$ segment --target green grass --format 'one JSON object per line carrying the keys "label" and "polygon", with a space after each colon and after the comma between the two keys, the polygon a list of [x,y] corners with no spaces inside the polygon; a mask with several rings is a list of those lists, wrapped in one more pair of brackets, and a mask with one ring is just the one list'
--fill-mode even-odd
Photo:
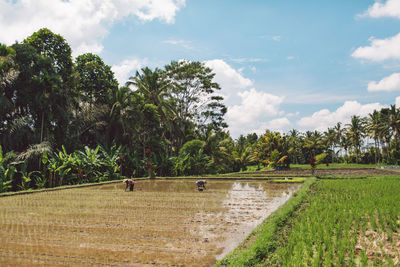
{"label": "green grass", "polygon": [[400,175],[392,175],[394,174],[384,175],[367,174],[357,175],[338,175],[326,174],[324,175],[318,175],[317,178],[322,179],[330,179],[334,180],[339,179],[367,179],[394,178],[400,178]]}
{"label": "green grass", "polygon": [[[331,163],[327,166],[326,164],[319,164],[316,169],[350,169],[375,168],[375,164],[358,164],[352,163],[346,164],[348,163]],[[246,171],[242,171],[233,173],[222,174],[224,175],[235,174],[243,174],[261,171],[274,171],[274,169],[272,168],[266,167],[261,165],[259,170],[257,165],[250,165],[252,166],[248,166]],[[310,170],[311,168],[309,164],[291,164],[289,169],[296,170]],[[378,165],[379,169],[380,165]]]}
{"label": "green grass", "polygon": [[400,179],[396,177],[386,177],[379,176],[366,179],[339,180],[319,180],[311,193],[306,197],[301,207],[288,222],[276,237],[277,242],[276,249],[269,253],[265,264],[269,266],[349,266],[386,265],[391,266],[396,264],[396,258],[400,258],[400,252],[398,247],[400,223]]}
{"label": "green grass", "polygon": [[284,177],[286,178],[278,179],[272,179],[273,182],[287,183],[291,183],[295,182],[300,183],[305,181],[307,181],[305,180],[310,178],[300,177]]}
{"label": "green grass", "polygon": [[253,172],[260,171],[271,170],[273,169],[260,165],[260,169],[259,170],[257,165],[250,165],[252,166],[248,166],[246,171],[240,171],[240,173]]}
{"label": "green grass", "polygon": [[[375,164],[358,164],[348,163],[350,164],[342,163],[331,163],[327,166],[326,164],[321,164],[317,165],[317,169],[351,169],[370,168],[375,168]],[[307,169],[307,170],[311,168],[309,164],[292,164],[291,163],[290,168],[295,170],[298,169]]]}

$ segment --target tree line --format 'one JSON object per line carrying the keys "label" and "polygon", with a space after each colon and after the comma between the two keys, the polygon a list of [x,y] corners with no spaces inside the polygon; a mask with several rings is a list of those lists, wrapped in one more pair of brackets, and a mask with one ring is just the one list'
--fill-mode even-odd
{"label": "tree line", "polygon": [[242,170],[245,170],[247,165],[256,163],[275,168],[288,168],[291,163],[298,164],[308,164],[317,157],[319,163],[352,163],[373,164],[400,165],[400,109],[393,105],[388,108],[383,108],[380,110],[375,110],[366,117],[363,117],[354,115],[348,124],[343,124],[339,122],[334,126],[329,128],[325,131],[307,131],[304,133],[294,129],[284,134],[267,130],[265,134],[257,138],[249,134],[247,137],[241,136],[237,139],[237,147],[238,155],[237,159],[241,164]]}
{"label": "tree line", "polygon": [[[268,131],[263,135],[251,134],[232,140],[223,117],[227,111],[222,96],[218,94],[220,87],[214,80],[215,74],[201,62],[183,61],[173,61],[162,68],[142,68],[123,85],[119,85],[111,69],[99,56],[89,53],[72,58],[70,46],[63,37],[46,29],[41,29],[25,39],[10,46],[0,45],[0,191],[47,187],[115,179],[123,177],[190,175],[231,172],[246,169],[248,165],[255,164],[275,167],[288,167],[290,163],[307,163],[311,157],[325,152],[327,162],[381,162],[397,164],[399,157],[399,135],[400,115],[395,106],[372,113],[368,118],[353,117],[350,125],[339,124],[323,133],[318,131],[301,133],[295,129],[286,134]],[[374,141],[374,145],[365,150],[363,144],[368,136]]]}
{"label": "tree line", "polygon": [[[223,103],[223,99],[218,93],[220,87],[213,79],[215,74],[201,62],[173,61],[161,69],[142,68],[123,85],[119,85],[111,69],[98,55],[87,53],[72,59],[70,46],[63,37],[46,29],[41,29],[25,39],[10,46],[0,45],[0,111],[1,179],[6,189],[1,190],[48,186],[54,186],[127,176],[159,175],[166,176],[203,172],[204,167],[198,164],[207,159],[207,172],[220,172],[230,170],[232,166],[220,164],[218,152],[209,146],[212,142],[217,143],[230,137],[224,129],[228,126],[223,119],[227,109]],[[105,169],[113,170],[112,174],[103,175]],[[191,157],[186,157],[186,153],[194,153]],[[192,159],[198,156],[202,161]]]}

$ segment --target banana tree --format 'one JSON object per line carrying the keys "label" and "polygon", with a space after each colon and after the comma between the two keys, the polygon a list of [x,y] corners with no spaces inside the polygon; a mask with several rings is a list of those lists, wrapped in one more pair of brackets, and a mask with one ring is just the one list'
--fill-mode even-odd
{"label": "banana tree", "polygon": [[10,165],[10,160],[16,156],[13,152],[9,152],[5,154],[3,154],[2,146],[0,146],[0,193],[5,192],[12,188],[12,184],[15,174],[17,170],[14,166]]}
{"label": "banana tree", "polygon": [[124,158],[122,155],[122,146],[116,147],[116,145],[113,145],[110,149],[109,153],[105,148],[101,147],[100,146],[100,150],[103,157],[102,163],[103,167],[103,174],[101,180],[119,179],[121,175],[121,170],[120,169],[123,163]]}
{"label": "banana tree", "polygon": [[42,174],[38,171],[33,171],[29,172],[27,171],[28,163],[29,162],[26,161],[22,162],[21,169],[19,172],[21,176],[21,181],[18,187],[21,190],[25,190],[29,189],[33,178],[36,176],[40,175]]}
{"label": "banana tree", "polygon": [[85,146],[84,151],[79,150],[74,153],[77,158],[76,162],[78,167],[82,173],[81,173],[83,180],[79,182],[95,182],[100,180],[101,174],[100,169],[103,164],[100,153],[99,154],[100,146],[98,146],[94,149],[88,148],[90,147]]}

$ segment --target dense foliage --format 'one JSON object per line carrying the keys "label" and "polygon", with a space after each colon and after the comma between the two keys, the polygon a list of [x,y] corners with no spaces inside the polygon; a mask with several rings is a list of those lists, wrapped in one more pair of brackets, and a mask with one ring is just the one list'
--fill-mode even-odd
{"label": "dense foliage", "polygon": [[111,69],[99,56],[89,53],[81,55],[74,60],[71,55],[71,48],[62,36],[53,33],[47,29],[42,29],[20,42],[10,46],[0,45],[0,139],[1,153],[0,191],[46,187],[119,178],[123,176],[144,176],[199,175],[207,173],[220,173],[246,170],[249,165],[267,166],[278,169],[289,168],[290,164],[308,164],[311,158],[324,153],[324,163],[337,162],[375,163],[400,164],[400,110],[394,106],[373,112],[368,118],[353,116],[350,124],[343,126],[339,123],[325,132],[309,131],[302,133],[296,130],[283,134],[267,130],[264,135],[250,134],[233,140],[227,131],[224,116],[227,110],[218,91],[220,87],[214,80],[214,73],[201,62],[175,61],[160,69],[141,68],[125,85],[119,85]]}
{"label": "dense foliage", "polygon": [[[219,85],[213,81],[214,73],[202,63],[185,61],[173,62],[161,69],[142,68],[121,87],[116,80],[110,66],[106,65],[99,56],[89,53],[81,55],[73,60],[70,47],[63,37],[46,29],[41,29],[24,40],[11,46],[0,45],[0,148],[1,164],[0,191],[47,187],[120,178],[122,176],[167,175],[233,171],[232,151],[235,143],[223,129],[227,127],[223,117],[227,110],[218,94]],[[201,151],[186,151],[192,141],[197,139],[202,145]]]}

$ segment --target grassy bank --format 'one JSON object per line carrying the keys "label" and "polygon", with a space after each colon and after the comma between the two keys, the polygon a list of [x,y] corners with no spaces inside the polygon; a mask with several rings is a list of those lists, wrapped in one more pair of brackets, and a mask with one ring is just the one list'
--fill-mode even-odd
{"label": "grassy bank", "polygon": [[230,253],[223,259],[215,264],[218,266],[254,266],[263,262],[265,256],[275,249],[275,246],[277,242],[276,237],[278,232],[291,217],[294,212],[298,209],[307,195],[312,185],[317,181],[313,178],[309,178],[304,183],[294,196],[290,199],[281,207],[267,218],[263,223],[258,226],[240,246]]}
{"label": "grassy bank", "polygon": [[[329,165],[323,164],[319,164],[317,167],[317,169],[362,169],[375,168],[375,164],[364,164],[346,163],[329,163]],[[310,165],[308,164],[292,164],[291,163],[290,168],[295,170],[299,169],[304,170],[302,169],[307,169],[307,170],[311,169]]]}

